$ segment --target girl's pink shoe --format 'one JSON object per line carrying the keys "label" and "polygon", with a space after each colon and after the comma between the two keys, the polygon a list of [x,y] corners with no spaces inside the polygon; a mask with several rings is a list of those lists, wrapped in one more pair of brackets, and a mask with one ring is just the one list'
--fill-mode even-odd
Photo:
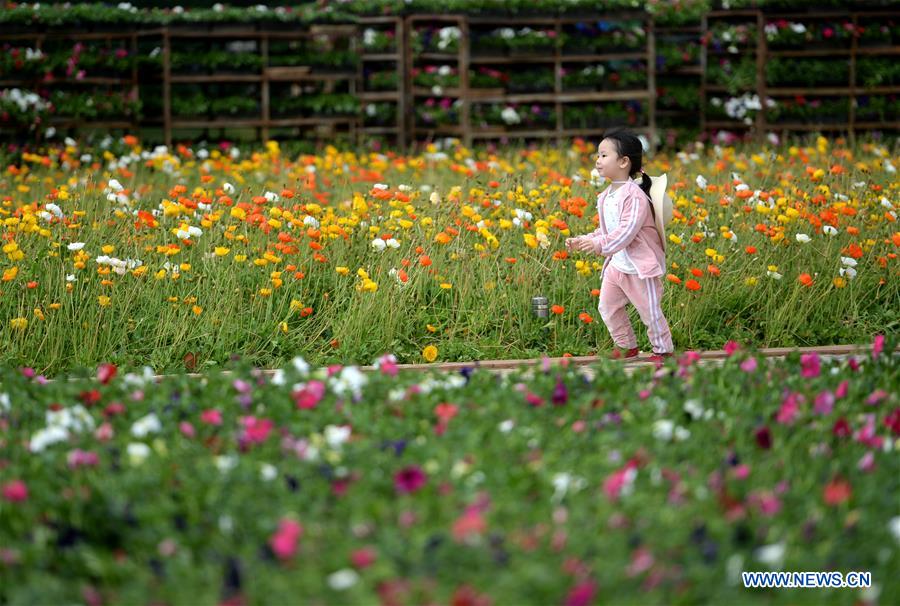
{"label": "girl's pink shoe", "polygon": [[626,350],[617,347],[611,355],[610,359],[616,360],[621,359],[626,359],[633,358],[637,357],[639,353],[639,349],[637,347]]}

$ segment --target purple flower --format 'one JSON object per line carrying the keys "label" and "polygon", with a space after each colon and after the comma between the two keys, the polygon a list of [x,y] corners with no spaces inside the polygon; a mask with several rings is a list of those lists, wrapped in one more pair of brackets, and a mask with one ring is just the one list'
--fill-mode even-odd
{"label": "purple flower", "polygon": [[414,493],[423,487],[427,480],[427,476],[419,466],[413,465],[402,469],[395,474],[394,479],[394,486],[398,493]]}
{"label": "purple flower", "polygon": [[568,399],[568,391],[563,381],[559,379],[554,387],[551,399],[552,403],[557,406],[566,404]]}

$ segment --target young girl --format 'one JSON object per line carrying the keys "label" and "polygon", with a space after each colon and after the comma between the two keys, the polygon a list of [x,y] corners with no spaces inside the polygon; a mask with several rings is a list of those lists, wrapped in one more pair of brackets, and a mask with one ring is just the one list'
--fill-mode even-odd
{"label": "young girl", "polygon": [[[613,354],[614,358],[632,358],[638,355],[637,341],[625,307],[629,302],[635,306],[647,330],[654,354],[650,359],[659,362],[674,351],[670,329],[661,309],[662,281],[666,266],[664,244],[655,223],[649,195],[651,185],[650,178],[642,170],[642,144],[634,134],[623,129],[606,133],[599,146],[596,168],[601,176],[610,180],[612,184],[598,196],[599,227],[593,233],[566,239],[566,249],[587,253],[591,252],[606,257],[601,272],[602,285],[598,310],[618,349]],[[640,177],[637,182],[631,177]]]}

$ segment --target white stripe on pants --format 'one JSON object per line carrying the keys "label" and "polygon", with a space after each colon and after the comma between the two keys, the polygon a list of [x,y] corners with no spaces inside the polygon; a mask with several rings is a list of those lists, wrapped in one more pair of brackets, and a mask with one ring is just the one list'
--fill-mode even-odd
{"label": "white stripe on pants", "polygon": [[660,277],[642,279],[634,274],[623,273],[610,264],[604,272],[598,306],[598,310],[616,345],[626,349],[637,348],[636,337],[628,317],[627,306],[629,302],[634,305],[647,329],[648,338],[655,353],[667,353],[675,351],[670,330],[661,308],[662,282]]}

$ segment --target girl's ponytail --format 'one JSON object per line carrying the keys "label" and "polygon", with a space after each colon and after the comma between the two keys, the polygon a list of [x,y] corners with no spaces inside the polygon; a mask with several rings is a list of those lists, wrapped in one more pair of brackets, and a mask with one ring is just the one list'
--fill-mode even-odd
{"label": "girl's ponytail", "polygon": [[638,184],[643,192],[650,198],[650,192],[652,183],[650,177],[641,168],[640,173],[641,179]]}

